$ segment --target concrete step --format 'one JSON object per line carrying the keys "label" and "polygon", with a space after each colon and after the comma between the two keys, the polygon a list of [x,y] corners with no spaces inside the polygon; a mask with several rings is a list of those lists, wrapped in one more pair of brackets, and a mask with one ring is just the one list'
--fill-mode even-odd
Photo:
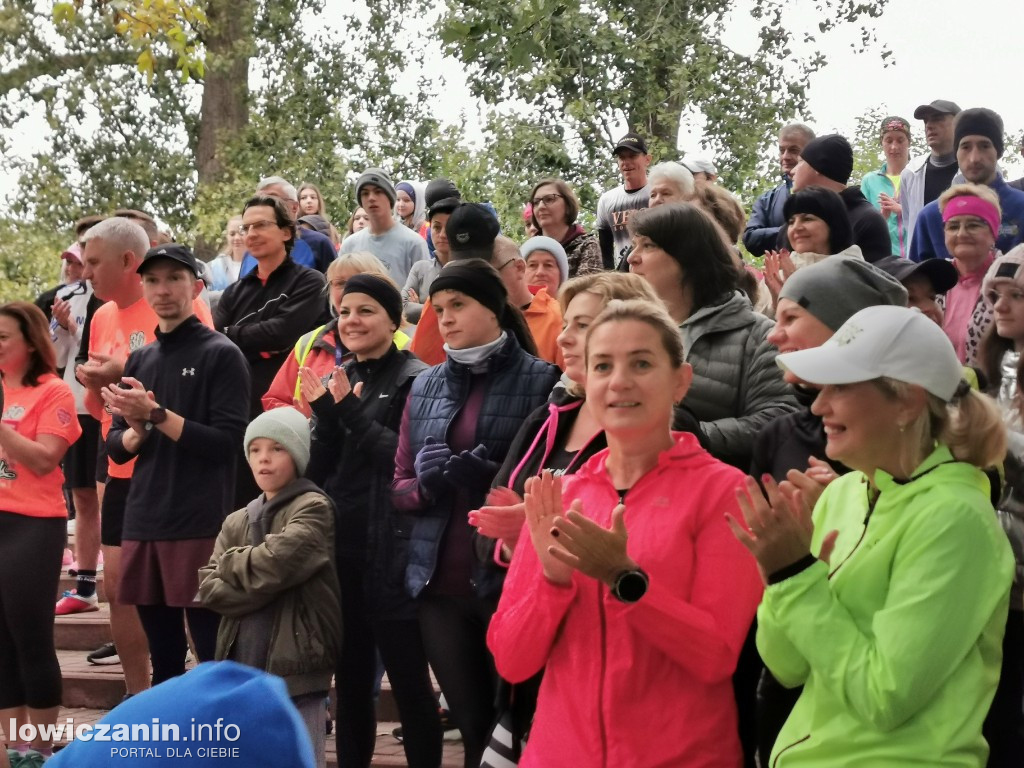
{"label": "concrete step", "polygon": [[58,649],[78,651],[91,651],[103,644],[112,641],[109,626],[109,604],[100,602],[98,611],[55,617],[55,644]]}
{"label": "concrete step", "polygon": [[[64,592],[76,589],[77,585],[77,581],[76,577],[69,576],[66,569],[64,569],[60,578],[57,595],[59,601]],[[97,590],[97,595],[100,602],[107,602],[102,570],[97,576],[96,586]]]}

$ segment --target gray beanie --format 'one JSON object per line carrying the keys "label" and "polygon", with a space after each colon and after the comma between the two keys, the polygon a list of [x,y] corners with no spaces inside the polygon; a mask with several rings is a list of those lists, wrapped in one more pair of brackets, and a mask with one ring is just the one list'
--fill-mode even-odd
{"label": "gray beanie", "polygon": [[383,169],[371,167],[366,169],[357,179],[355,188],[357,205],[361,203],[360,196],[362,188],[367,185],[373,185],[379,187],[388,197],[393,207],[396,201],[396,189],[390,177]]}
{"label": "gray beanie", "polygon": [[560,272],[561,282],[565,282],[568,278],[568,263],[566,254],[562,245],[553,238],[544,236],[536,236],[527,240],[520,248],[520,253],[524,260],[528,260],[529,256],[532,252],[540,250],[550,252],[555,258]]}
{"label": "gray beanie", "polygon": [[248,459],[249,447],[252,441],[258,438],[267,438],[279,443],[288,451],[296,466],[297,476],[303,476],[310,458],[310,431],[309,422],[303,414],[292,406],[269,410],[259,415],[248,426],[244,435],[244,454]]}
{"label": "gray beanie", "polygon": [[898,280],[882,270],[861,259],[844,256],[831,256],[819,262],[799,269],[787,279],[779,293],[779,299],[788,299],[796,303],[835,332],[854,314],[867,307],[881,305],[907,306],[908,292]]}

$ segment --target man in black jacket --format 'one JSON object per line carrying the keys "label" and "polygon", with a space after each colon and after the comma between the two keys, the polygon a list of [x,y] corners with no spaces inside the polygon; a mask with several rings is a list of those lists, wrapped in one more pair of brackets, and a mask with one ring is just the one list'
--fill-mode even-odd
{"label": "man in black jacket", "polygon": [[[832,190],[840,195],[847,209],[854,236],[854,243],[860,247],[865,260],[872,262],[891,255],[892,246],[886,221],[862,193],[859,186],[847,186],[853,167],[853,151],[848,141],[837,133],[815,138],[806,145],[793,172],[793,192],[812,185]],[[779,230],[779,247],[789,249],[786,227]]]}
{"label": "man in black jacket", "polygon": [[198,569],[209,561],[218,532],[233,503],[235,466],[248,420],[249,372],[240,350],[220,334],[200,323],[191,304],[201,291],[200,268],[189,248],[172,244],[150,248],[138,269],[143,278],[143,296],[158,318],[156,340],[129,354],[121,381],[102,390],[103,399],[114,417],[107,439],[108,457],[118,465],[137,459],[125,506],[119,600],[136,606],[149,643],[154,684],[183,673],[186,653],[185,616],[200,661],[213,660],[219,616],[193,601],[198,590]]}

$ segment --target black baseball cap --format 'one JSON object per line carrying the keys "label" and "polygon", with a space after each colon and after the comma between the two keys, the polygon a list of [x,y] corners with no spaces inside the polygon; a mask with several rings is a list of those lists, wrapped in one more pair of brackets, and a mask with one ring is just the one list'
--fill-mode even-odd
{"label": "black baseball cap", "polygon": [[622,137],[617,143],[613,151],[613,155],[617,155],[621,150],[627,150],[643,154],[649,154],[647,146],[642,136],[634,132],[629,132]]}
{"label": "black baseball cap", "polygon": [[961,110],[959,106],[953,102],[945,100],[936,100],[928,104],[920,105],[915,110],[913,116],[915,119],[922,120],[933,114],[942,114],[957,115]]}
{"label": "black baseball cap", "polygon": [[914,275],[922,275],[928,279],[937,294],[944,294],[957,285],[959,277],[958,271],[951,261],[937,258],[932,258],[919,262],[915,262],[895,256],[887,256],[872,263],[875,267],[883,270],[902,283]]}
{"label": "black baseball cap", "polygon": [[143,274],[152,263],[161,259],[168,259],[184,264],[197,277],[201,277],[202,271],[192,251],[186,246],[178,244],[165,244],[156,246],[147,251],[137,270],[137,274]]}
{"label": "black baseball cap", "polygon": [[475,257],[490,259],[495,239],[500,232],[499,222],[487,207],[478,203],[462,203],[453,209],[446,224],[445,229],[451,251],[462,258]]}

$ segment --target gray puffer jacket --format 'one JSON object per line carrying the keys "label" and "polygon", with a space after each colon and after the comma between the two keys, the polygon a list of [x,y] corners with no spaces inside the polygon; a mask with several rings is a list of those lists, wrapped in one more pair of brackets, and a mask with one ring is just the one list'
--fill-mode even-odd
{"label": "gray puffer jacket", "polygon": [[996,512],[1001,526],[1007,534],[1015,557],[1016,567],[1010,606],[1012,610],[1024,611],[1024,421],[1017,389],[1017,375],[1019,352],[1009,351],[1004,354],[1001,364],[1001,381],[998,393],[998,401],[1002,409],[1008,432],[1008,449],[1004,464],[1005,479],[999,504]]}
{"label": "gray puffer jacket", "polygon": [[694,371],[693,382],[683,402],[699,418],[712,455],[744,470],[749,469],[754,439],[761,427],[778,417],[797,409],[798,405],[793,389],[785,383],[775,361],[777,349],[765,340],[774,324],[772,320],[755,312],[747,298],[735,291],[725,302],[701,308],[680,325],[687,359]]}

